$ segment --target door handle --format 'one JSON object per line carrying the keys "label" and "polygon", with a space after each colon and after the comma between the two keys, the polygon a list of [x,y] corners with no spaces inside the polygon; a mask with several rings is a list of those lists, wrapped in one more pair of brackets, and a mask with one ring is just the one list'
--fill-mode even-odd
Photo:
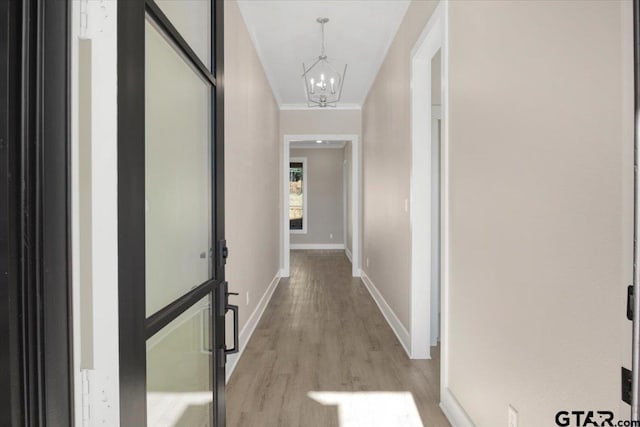
{"label": "door handle", "polygon": [[225,347],[224,351],[225,355],[237,353],[239,352],[239,345],[238,310],[238,305],[232,305],[228,304],[226,307],[227,312],[229,310],[233,311],[234,323],[234,342],[233,347],[229,349]]}

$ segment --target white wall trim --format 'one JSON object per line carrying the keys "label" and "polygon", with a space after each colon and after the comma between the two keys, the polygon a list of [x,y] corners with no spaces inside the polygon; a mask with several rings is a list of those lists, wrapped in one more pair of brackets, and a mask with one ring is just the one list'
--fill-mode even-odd
{"label": "white wall trim", "polygon": [[[289,234],[307,234],[308,227],[307,226],[309,220],[308,211],[309,213],[308,206],[308,166],[307,157],[291,157],[289,161],[289,169],[291,162],[298,162],[303,164],[303,226],[301,230],[289,230]],[[287,195],[290,193],[286,193]]]}
{"label": "white wall trim", "polygon": [[231,376],[236,367],[239,360],[243,353],[245,348],[257,326],[276,289],[281,277],[278,271],[273,279],[267,288],[261,299],[239,334],[239,353],[228,356],[226,368],[226,382],[228,383]]}
{"label": "white wall trim", "polygon": [[[119,366],[118,280],[117,141],[117,9],[119,5],[115,2],[88,2],[84,11],[80,2],[71,2],[71,116],[71,217],[73,320],[74,421],[76,426],[87,426],[86,413],[91,412],[91,422],[97,425],[118,425],[120,406]],[[81,138],[79,108],[85,108],[90,120],[87,139]],[[87,194],[81,194],[80,180],[83,174],[81,165],[90,168],[86,173],[91,177]],[[90,80],[85,88],[79,86],[81,60],[90,71]],[[83,239],[79,220],[82,214],[91,218],[87,240]],[[86,159],[79,157],[81,147],[91,147]],[[89,267],[87,276],[81,275],[81,267]],[[82,207],[88,198],[90,207],[87,212]],[[87,23],[82,24],[81,16],[85,12]],[[80,42],[87,48],[80,51]],[[89,388],[100,392],[88,393]],[[83,318],[91,320],[82,323]]]}
{"label": "white wall trim", "polygon": [[408,356],[410,356],[410,337],[409,333],[390,306],[368,276],[362,270],[361,275],[362,281],[376,303],[387,322],[395,334]]}
{"label": "white wall trim", "polygon": [[444,39],[443,4],[439,3],[412,50],[411,87],[412,159],[410,193],[411,261],[411,305],[410,309],[411,359],[430,359],[432,313],[437,307],[432,288],[437,285],[433,281],[431,275],[434,263],[432,249],[432,239],[440,235],[432,230],[432,210],[439,207],[432,205],[432,157],[434,153],[432,147],[432,121],[423,119],[432,117],[431,92],[431,69],[432,59],[443,46]]}
{"label": "white wall trim", "polygon": [[352,260],[352,254],[350,250],[345,245],[345,254],[347,258],[348,258],[350,262],[354,262]]}
{"label": "white wall trim", "polygon": [[455,427],[473,427],[474,423],[468,415],[461,404],[455,398],[449,387],[449,352],[450,296],[450,236],[451,232],[449,223],[450,211],[450,176],[449,111],[449,83],[448,79],[449,67],[449,0],[443,0],[439,6],[442,10],[441,15],[443,40],[441,53],[442,65],[441,81],[442,91],[442,104],[440,109],[441,127],[441,212],[441,317],[440,334],[441,340],[440,369],[441,407],[449,420]]}
{"label": "white wall trim", "polygon": [[449,0],[444,0],[443,5],[444,41],[441,56],[442,67],[441,82],[442,87],[441,124],[441,162],[442,192],[441,201],[442,205],[441,218],[441,319],[440,331],[441,343],[440,349],[441,369],[440,383],[442,397],[450,393],[449,386],[449,307],[450,265],[450,237],[449,214],[450,210],[449,197],[450,186],[449,177],[449,149],[449,104],[448,75],[449,67],[448,63],[449,55]]}
{"label": "white wall trim", "polygon": [[475,427],[473,423],[463,408],[452,393],[450,389],[447,388],[441,391],[441,398],[440,407],[451,424],[455,427]]}
{"label": "white wall trim", "polygon": [[335,107],[328,107],[324,108],[314,107],[309,107],[307,104],[302,103],[298,104],[280,104],[280,110],[304,110],[323,111],[346,110],[361,110],[361,105],[356,103],[340,103]]}
{"label": "white wall trim", "polygon": [[304,243],[302,244],[291,244],[290,247],[291,250],[341,250],[345,249],[345,244],[308,244]]}
{"label": "white wall trim", "polygon": [[289,223],[289,174],[290,146],[292,142],[297,141],[319,140],[350,141],[352,145],[352,196],[352,259],[352,277],[360,277],[360,199],[361,189],[360,178],[361,174],[360,155],[361,148],[358,134],[303,134],[301,135],[284,135],[282,158],[282,204],[282,230],[281,277],[289,277],[290,271],[290,248],[291,250]]}
{"label": "white wall trim", "polygon": [[343,221],[343,239],[345,250],[347,249],[348,239],[348,217],[347,219],[348,211],[348,191],[347,168],[347,161],[344,156],[347,150],[343,151],[342,168],[342,193],[343,213],[342,217]]}

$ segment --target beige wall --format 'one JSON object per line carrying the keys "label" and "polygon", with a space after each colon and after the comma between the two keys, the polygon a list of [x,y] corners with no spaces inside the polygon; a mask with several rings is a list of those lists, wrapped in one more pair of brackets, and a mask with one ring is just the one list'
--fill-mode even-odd
{"label": "beige wall", "polygon": [[306,157],[307,177],[307,211],[304,218],[307,222],[306,233],[290,233],[290,244],[344,244],[344,215],[343,192],[343,171],[344,149],[330,148],[332,149],[290,149],[290,157]]}
{"label": "beige wall", "polygon": [[359,135],[361,131],[361,110],[346,110],[314,109],[312,110],[284,110],[280,111],[280,130],[281,136],[288,134],[355,134]]}
{"label": "beige wall", "polygon": [[[628,407],[620,402],[620,365],[629,366],[630,324],[624,317],[624,289],[631,280],[633,114],[631,2],[603,1],[510,2],[450,1],[449,117],[450,239],[450,285],[449,388],[478,427],[506,426],[508,404],[518,409],[521,427],[552,425],[556,411],[597,408],[618,411],[621,417],[628,417]],[[363,107],[364,191],[364,269],[405,326],[409,327],[409,292],[410,228],[404,200],[409,198],[410,132],[410,50],[436,4],[413,1]]]}
{"label": "beige wall", "polygon": [[410,285],[410,233],[409,212],[405,210],[405,200],[409,200],[409,188],[411,157],[410,122],[410,52],[436,6],[437,1],[413,1],[409,8],[365,102],[362,114],[363,142],[363,190],[364,194],[363,231],[363,248],[362,263],[364,271],[381,293],[405,327],[409,329]]}
{"label": "beige wall", "polygon": [[[232,302],[240,305],[240,327],[241,330],[279,268],[278,246],[279,242],[279,157],[279,110],[237,5],[236,1],[225,1],[225,167],[226,233],[230,254],[226,271],[231,291],[240,293],[239,297],[231,297]],[[250,292],[250,304],[246,305],[246,292]]]}
{"label": "beige wall", "polygon": [[[450,2],[449,116],[450,182],[450,388],[477,426],[505,426],[508,403],[519,411],[521,427],[553,426],[554,414],[561,409],[617,409],[620,402],[620,368],[630,334],[624,315],[624,288],[631,280],[632,140],[631,2],[604,1],[508,2]],[[619,416],[628,417],[628,408]]]}

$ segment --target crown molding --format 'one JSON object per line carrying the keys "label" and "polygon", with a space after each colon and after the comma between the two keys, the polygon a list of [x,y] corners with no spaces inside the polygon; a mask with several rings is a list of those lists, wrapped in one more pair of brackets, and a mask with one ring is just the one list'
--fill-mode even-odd
{"label": "crown molding", "polygon": [[341,103],[334,107],[327,107],[323,108],[317,107],[310,107],[306,104],[280,104],[280,110],[304,110],[323,111],[346,110],[361,110],[362,108],[360,104],[350,103]]}

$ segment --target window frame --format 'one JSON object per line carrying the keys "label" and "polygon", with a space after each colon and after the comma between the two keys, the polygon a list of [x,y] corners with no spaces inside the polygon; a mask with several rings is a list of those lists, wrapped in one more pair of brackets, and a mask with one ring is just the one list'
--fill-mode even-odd
{"label": "window frame", "polygon": [[[303,212],[303,219],[302,224],[303,226],[301,230],[292,230],[289,225],[289,230],[290,234],[307,234],[308,230],[308,187],[308,166],[307,157],[290,157],[289,162],[289,171],[291,167],[291,163],[303,163],[303,204],[302,208]],[[289,209],[291,209],[291,205],[289,203]]]}

